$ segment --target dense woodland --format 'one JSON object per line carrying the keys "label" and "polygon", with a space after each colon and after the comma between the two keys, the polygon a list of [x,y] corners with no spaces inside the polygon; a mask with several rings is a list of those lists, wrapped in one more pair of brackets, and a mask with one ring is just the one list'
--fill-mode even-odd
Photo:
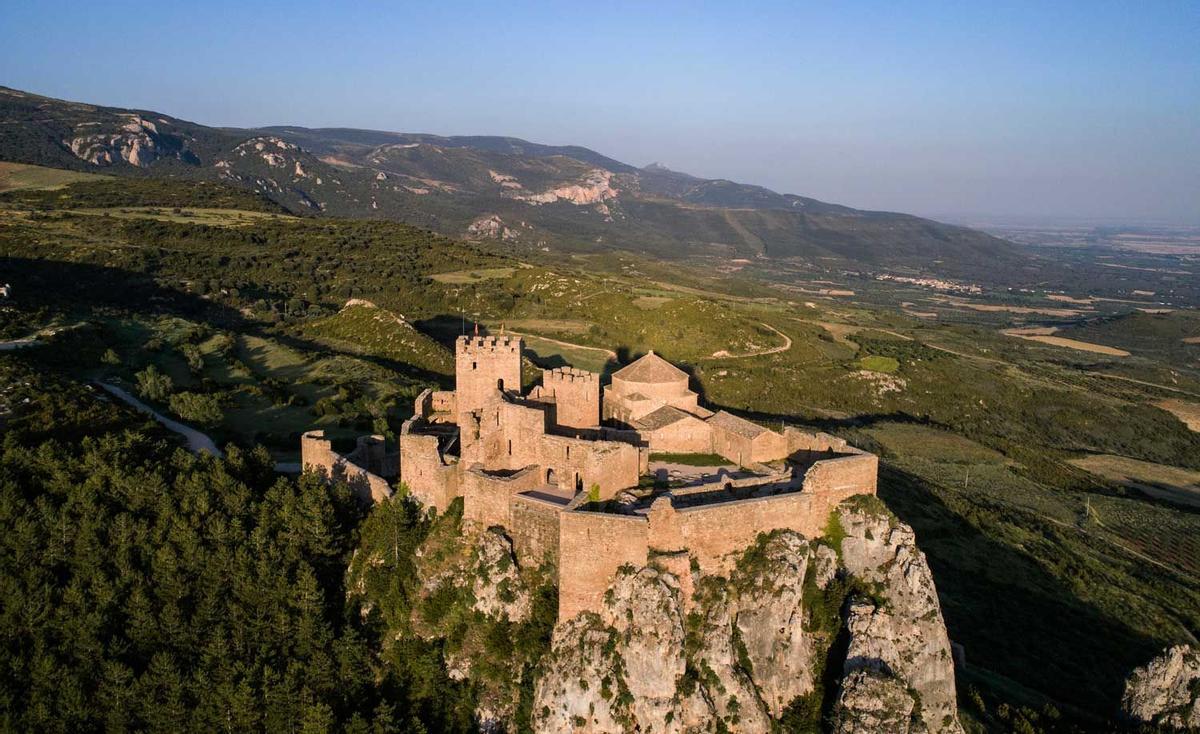
{"label": "dense woodland", "polygon": [[367,520],[345,487],[324,485],[316,477],[278,478],[266,453],[231,448],[225,460],[189,455],[137,415],[72,382],[46,377],[0,357],[5,385],[20,385],[4,395],[6,423],[0,460],[0,583],[3,662],[0,677],[0,729],[7,731],[362,731],[465,731],[471,724],[472,691],[445,678],[437,645],[413,641],[382,665],[377,657],[384,625],[348,600],[344,583],[348,561],[359,544],[411,548],[426,532],[413,506],[400,500]]}

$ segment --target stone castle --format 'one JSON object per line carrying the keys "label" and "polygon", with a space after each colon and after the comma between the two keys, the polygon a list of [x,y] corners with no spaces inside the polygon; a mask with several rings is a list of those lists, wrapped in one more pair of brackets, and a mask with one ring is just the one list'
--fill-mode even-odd
{"label": "stone castle", "polygon": [[[456,344],[456,390],[423,392],[415,401],[414,414],[401,428],[398,453],[387,454],[382,436],[361,437],[352,453],[338,454],[321,430],[302,436],[302,466],[345,480],[367,501],[386,501],[401,482],[421,504],[443,513],[453,500],[462,497],[464,528],[480,530],[502,525],[521,565],[549,564],[559,575],[559,619],[599,607],[605,591],[622,565],[643,566],[652,559],[687,584],[694,567],[705,573],[725,573],[734,556],[753,543],[759,533],[788,527],[809,537],[820,537],[832,509],[853,494],[875,494],[878,459],[833,436],[787,428],[779,433],[723,411],[715,413],[702,407],[686,373],[652,352],[612,374],[609,385],[601,387],[601,375],[569,367],[543,370],[541,384],[523,393],[521,338],[502,336],[460,336]],[[677,478],[688,468],[651,460],[654,454],[716,454],[725,459],[725,468],[690,470],[692,476]]]}

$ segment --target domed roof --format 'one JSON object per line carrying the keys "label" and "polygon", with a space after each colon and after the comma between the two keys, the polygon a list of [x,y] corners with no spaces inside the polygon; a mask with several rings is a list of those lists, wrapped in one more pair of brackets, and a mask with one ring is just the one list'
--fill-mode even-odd
{"label": "domed roof", "polygon": [[613,378],[619,378],[627,382],[659,384],[664,383],[671,383],[688,380],[688,374],[651,351],[649,353],[613,374]]}

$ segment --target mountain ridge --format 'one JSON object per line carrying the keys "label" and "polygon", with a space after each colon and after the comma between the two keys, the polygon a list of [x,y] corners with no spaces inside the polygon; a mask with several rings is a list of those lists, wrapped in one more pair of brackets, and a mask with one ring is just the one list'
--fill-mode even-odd
{"label": "mountain ridge", "polygon": [[952,275],[978,268],[981,261],[1018,263],[1021,258],[1011,243],[977,231],[901,213],[863,210],[723,179],[705,179],[653,164],[640,169],[581,146],[546,145],[508,136],[445,136],[339,127],[312,128],[284,125],[249,128],[210,127],[157,112],[69,102],[0,86],[0,121],[7,133],[0,147],[0,160],[131,176],[163,176],[215,180],[258,191],[296,213],[401,221],[465,239],[496,239],[512,250],[594,252],[624,250],[666,258],[733,258],[822,260],[847,266],[904,267]]}

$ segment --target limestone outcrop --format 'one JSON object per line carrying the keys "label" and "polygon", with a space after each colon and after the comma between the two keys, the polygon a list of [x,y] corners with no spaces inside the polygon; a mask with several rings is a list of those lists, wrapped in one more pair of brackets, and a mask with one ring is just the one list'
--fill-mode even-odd
{"label": "limestone outcrop", "polygon": [[519,575],[511,542],[500,529],[492,529],[479,534],[475,547],[474,564],[470,576],[472,583],[473,609],[494,619],[515,622],[524,622],[529,618],[531,610],[531,600],[529,591]]}
{"label": "limestone outcrop", "polygon": [[[766,732],[784,718],[801,716],[818,726],[823,709],[838,732],[961,733],[957,714],[952,657],[930,571],[911,531],[878,503],[857,498],[837,509],[841,552],[788,530],[764,535],[738,559],[728,577],[702,576],[694,565],[686,582],[652,562],[641,569],[625,566],[606,593],[601,611],[583,613],[558,625],[534,686],[533,725],[535,732]],[[830,665],[842,673],[833,691],[821,673]],[[834,644],[840,634],[849,641],[846,649]],[[682,590],[695,588],[690,598]]]}
{"label": "limestone outcrop", "polygon": [[1122,711],[1127,717],[1136,722],[1156,725],[1164,728],[1181,730],[1200,729],[1200,652],[1188,645],[1178,645],[1170,648],[1144,666],[1134,670],[1127,681],[1122,701]]}
{"label": "limestone outcrop", "polygon": [[95,126],[88,124],[80,125],[76,130],[76,136],[64,142],[76,157],[98,166],[107,166],[122,162],[142,168],[147,167],[160,158],[171,157],[195,163],[195,156],[186,149],[186,142],[178,136],[161,131],[157,123],[137,115],[128,114],[122,116],[123,122],[117,130],[108,132],[95,132]]}
{"label": "limestone outcrop", "polygon": [[[874,601],[856,597],[850,603],[846,623],[851,638],[843,671],[848,676],[863,670],[872,671],[872,676],[853,676],[858,688],[851,700],[861,709],[874,687],[878,705],[899,700],[895,686],[877,683],[892,678],[912,693],[917,728],[911,731],[962,732],[958,719],[952,653],[930,569],[910,527],[896,520],[876,498],[857,497],[839,507],[837,515],[844,534],[841,544],[841,562],[846,572],[874,591]],[[852,717],[852,709],[846,709],[842,721]]]}

